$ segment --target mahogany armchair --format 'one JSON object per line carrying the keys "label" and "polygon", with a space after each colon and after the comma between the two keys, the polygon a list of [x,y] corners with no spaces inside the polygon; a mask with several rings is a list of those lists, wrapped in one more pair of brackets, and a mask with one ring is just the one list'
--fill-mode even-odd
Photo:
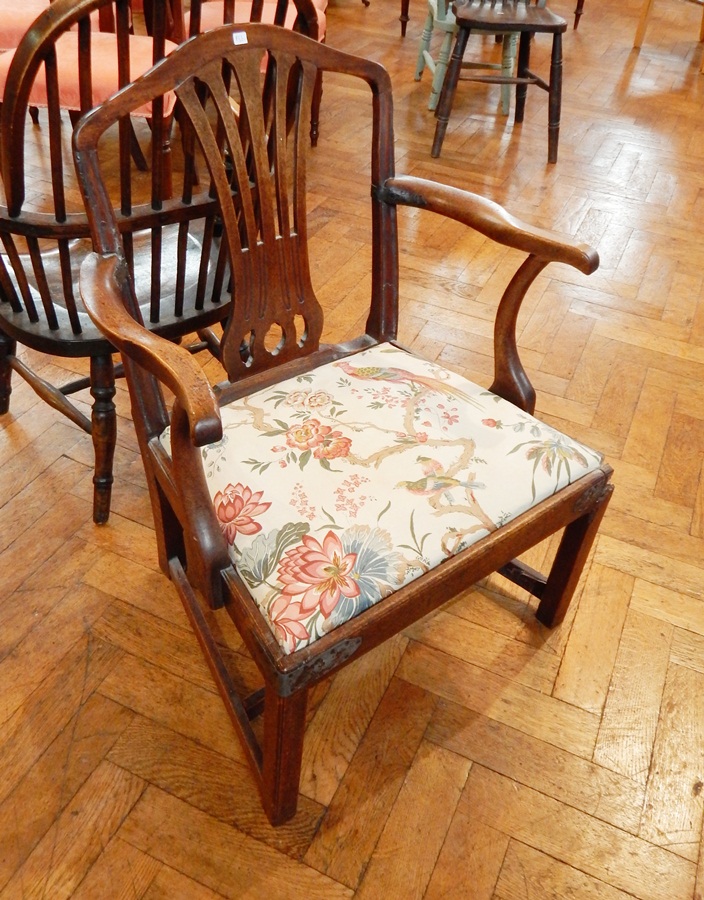
{"label": "mahogany armchair", "polygon": [[[350,56],[282,29],[253,25],[215,30],[188,41],[139,81],[84,117],[74,135],[74,153],[97,250],[81,267],[81,294],[91,317],[123,355],[135,422],[152,501],[161,567],[176,586],[258,781],[265,810],[274,825],[286,821],[296,809],[309,688],[497,569],[539,599],[536,616],[546,625],[558,625],[567,610],[612,490],[610,468],[598,453],[532,416],[536,396],[518,356],[515,325],[522,299],[537,275],[553,260],[590,274],[599,262],[594,250],[519,222],[497,205],[481,197],[422,179],[395,175],[391,85],[387,72],[377,63]],[[195,358],[143,327],[108,190],[109,172],[97,151],[102,136],[125,115],[169,90],[176,91],[187,123],[187,172],[191,156],[204,157],[208,180],[181,210],[185,222],[216,208],[234,293],[221,346],[225,381],[212,388]],[[312,284],[307,225],[305,128],[316,79],[323,70],[366,82],[371,94],[371,294],[364,334],[340,344],[321,343],[325,317]],[[397,212],[405,205],[447,216],[524,255],[496,310],[495,378],[488,391],[397,343],[399,300]],[[231,616],[261,675],[262,688],[240,697],[235,655],[221,646],[217,616]],[[563,535],[547,576],[518,561],[519,555],[558,531]],[[271,61],[273,103],[261,103],[260,62],[265,51]],[[241,115],[233,115],[230,94],[235,93]],[[263,739],[252,724],[262,714]]]}
{"label": "mahogany armchair", "polygon": [[[102,524],[109,516],[116,432],[114,349],[90,320],[80,302],[77,280],[81,260],[91,248],[88,223],[70,157],[70,123],[66,109],[83,112],[147,69],[170,48],[164,37],[163,4],[159,4],[153,37],[133,35],[129,0],[56,0],[39,17],[13,53],[0,54],[0,77],[5,91],[0,123],[4,200],[0,205],[0,414],[9,413],[12,373],[23,377],[40,397],[92,436],[95,455],[94,486],[94,521]],[[128,258],[140,277],[140,301],[150,304],[149,325],[173,340],[209,326],[224,315],[218,292],[206,297],[197,277],[201,254],[208,255],[212,246],[205,241],[179,237],[179,224],[168,207],[171,121],[175,97],[168,95],[133,112],[151,121],[144,140],[152,143],[152,160],[149,172],[136,172],[131,161],[136,147],[132,121],[124,120],[112,158],[112,183],[116,205],[126,212],[136,203],[147,203],[146,219],[161,207],[160,231],[129,233],[146,227],[139,217],[125,215],[121,221]],[[17,345],[53,356],[90,359],[90,375],[56,386],[40,374],[41,365],[31,368]],[[93,399],[90,419],[71,397],[89,387]],[[42,108],[40,123],[31,127],[26,116],[30,105]],[[93,26],[96,20],[110,20],[112,31],[99,31]],[[168,270],[160,271],[160,257],[168,244]]]}

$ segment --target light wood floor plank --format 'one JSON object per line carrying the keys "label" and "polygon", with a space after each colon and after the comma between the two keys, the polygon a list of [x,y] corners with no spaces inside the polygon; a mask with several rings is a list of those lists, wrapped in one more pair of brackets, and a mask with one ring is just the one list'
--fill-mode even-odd
{"label": "light wood floor plank", "polygon": [[634,779],[643,781],[647,778],[661,705],[672,637],[672,626],[637,612],[630,612],[626,620],[593,758],[596,763]]}
{"label": "light wood floor plank", "polygon": [[642,900],[670,900],[674,897],[691,897],[694,885],[695,865],[678,856],[557,802],[513,781],[510,791],[504,777],[474,765],[465,789],[470,791],[476,815],[480,820],[492,822],[493,827],[530,846]]}
{"label": "light wood floor plank", "polygon": [[[430,743],[422,743],[374,851],[356,896],[360,898],[382,898],[394,893],[403,897],[421,899],[424,895],[469,772],[470,764],[466,759]],[[434,786],[431,799],[426,792],[429,782]]]}
{"label": "light wood floor plank", "polygon": [[143,781],[104,761],[89,778],[0,894],[0,897],[42,898],[46,897],[67,898],[71,896],[144,790]]}
{"label": "light wood floor plank", "polygon": [[530,734],[556,746],[569,747],[578,754],[587,758],[591,757],[599,724],[598,717],[478,668],[420,645],[410,646],[398,670],[399,676],[425,689],[495,720],[518,727]]}
{"label": "light wood floor plank", "polygon": [[430,723],[427,737],[485,767],[629,832],[637,835],[640,825],[645,795],[645,784],[609,770],[496,721],[452,703],[441,701]]}
{"label": "light wood floor plank", "polygon": [[272,900],[308,897],[312,900],[336,900],[353,896],[351,891],[312,869],[299,865],[288,857],[179,800],[154,788],[148,788],[120,830],[119,837],[158,860],[166,862],[197,882],[228,898],[255,897],[266,882],[265,895]]}

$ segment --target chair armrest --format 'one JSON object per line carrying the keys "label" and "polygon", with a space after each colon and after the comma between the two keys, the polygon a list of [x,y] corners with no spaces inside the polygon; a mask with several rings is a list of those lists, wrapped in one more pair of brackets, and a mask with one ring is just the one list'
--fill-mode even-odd
{"label": "chair armrest", "polygon": [[531,226],[513,217],[495,202],[464,190],[424,179],[407,176],[399,176],[386,181],[380,192],[380,197],[384,202],[400,205],[412,206],[441,214],[473,228],[485,236],[499,243],[528,253],[544,261],[562,262],[574,267],[585,274],[590,274],[598,268],[599,260],[597,252],[587,245],[572,241],[557,233]]}
{"label": "chair armrest", "polygon": [[585,274],[591,274],[599,265],[598,253],[587,245],[571,241],[556,233],[531,226],[516,219],[494,202],[469,192],[420,178],[402,176],[387,180],[378,192],[379,199],[388,204],[412,206],[438,213],[462,223],[502,245],[528,254],[505,290],[497,310],[494,326],[494,381],[489,389],[532,415],[535,408],[536,394],[520,358],[516,335],[517,320],[525,294],[539,273],[551,262],[560,262],[574,267]]}
{"label": "chair armrest", "polygon": [[187,350],[150,331],[132,317],[124,306],[123,291],[129,282],[126,262],[116,255],[102,256],[93,252],[83,262],[80,272],[80,289],[82,300],[90,317],[110,341],[121,353],[154,376],[172,392],[188,417],[191,440],[198,447],[218,441],[222,436],[222,426],[218,403],[208,380],[200,367]]}

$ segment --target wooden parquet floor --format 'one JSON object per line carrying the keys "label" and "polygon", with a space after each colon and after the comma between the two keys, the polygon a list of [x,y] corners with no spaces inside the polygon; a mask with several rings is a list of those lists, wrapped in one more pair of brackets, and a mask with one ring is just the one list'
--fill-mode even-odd
{"label": "wooden parquet floor", "polygon": [[[430,80],[413,81],[424,3],[413,0],[407,38],[400,39],[397,0],[331,0],[328,43],[379,59],[391,70],[395,89],[398,169],[488,194],[522,218],[591,241],[601,253],[601,269],[589,279],[559,266],[547,269],[526,301],[519,342],[539,393],[538,414],[608,453],[617,487],[576,601],[565,624],[551,633],[536,624],[521,592],[495,577],[338,675],[312,698],[299,813],[292,823],[274,831],[264,817],[238,745],[173,590],[158,570],[150,514],[124,386],[117,391],[120,417],[113,514],[105,528],[92,525],[90,440],[17,382],[0,441],[0,898],[331,900],[337,898],[688,900],[704,896],[704,206],[704,76],[700,76],[699,9],[678,0],[659,0],[643,51],[630,51],[640,3],[589,0],[578,32],[567,32],[562,130],[558,165],[547,168],[546,97],[530,91],[522,128],[497,114],[498,87],[461,85],[441,159],[429,158],[435,120],[426,108]],[[501,283],[516,260],[454,226],[421,215],[402,218],[403,341],[483,382],[491,378],[490,325]],[[365,123],[356,113],[355,94],[331,78],[325,86],[320,147],[311,155],[315,241],[331,270],[314,272],[338,336],[356,325],[369,282]],[[66,360],[34,360],[61,378],[69,376]],[[554,0],[553,8],[571,18],[572,0]],[[537,42],[535,69],[545,62],[545,46]]]}

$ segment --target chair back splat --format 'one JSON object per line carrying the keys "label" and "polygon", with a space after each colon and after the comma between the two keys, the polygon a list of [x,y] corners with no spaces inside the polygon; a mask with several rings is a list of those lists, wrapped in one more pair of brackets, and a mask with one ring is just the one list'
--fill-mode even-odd
{"label": "chair back splat", "polygon": [[[81,293],[90,315],[123,354],[135,421],[152,500],[161,565],[177,588],[250,762],[270,821],[280,824],[296,813],[308,689],[496,570],[538,598],[536,615],[546,625],[559,624],[567,610],[611,493],[610,468],[598,453],[532,416],[536,396],[517,352],[516,322],[522,299],[537,275],[553,260],[590,274],[599,263],[592,249],[519,222],[491,201],[432,181],[395,175],[391,87],[387,72],[375,62],[341,53],[292,32],[260,24],[220,28],[189,40],[140,80],[83,119],[74,134],[74,153],[97,252],[81,266]],[[223,380],[213,386],[196,359],[141,325],[138,300],[121,245],[121,215],[115,215],[100,147],[117,122],[170,90],[176,94],[182,113],[185,182],[194,190],[176,204],[183,221],[213,213],[214,279],[230,280],[233,297],[222,340]],[[399,300],[397,210],[404,205],[447,216],[522,259],[496,310],[495,377],[490,391],[396,343]],[[365,106],[358,134],[370,142],[372,256],[369,265],[370,304],[360,311],[365,330],[336,344],[326,342],[325,308],[338,308],[314,289],[329,258],[309,224],[319,224],[307,187],[308,144],[305,133],[316,81],[323,72],[349,87],[350,104]],[[247,696],[240,695],[236,655],[223,648],[218,616],[230,615],[261,675],[262,686]],[[562,533],[554,563],[544,576],[517,557],[557,531]],[[251,721],[263,714],[262,740]],[[266,54],[265,91],[259,70]],[[311,158],[322,166],[320,147]],[[198,185],[189,173],[203,172]]]}

